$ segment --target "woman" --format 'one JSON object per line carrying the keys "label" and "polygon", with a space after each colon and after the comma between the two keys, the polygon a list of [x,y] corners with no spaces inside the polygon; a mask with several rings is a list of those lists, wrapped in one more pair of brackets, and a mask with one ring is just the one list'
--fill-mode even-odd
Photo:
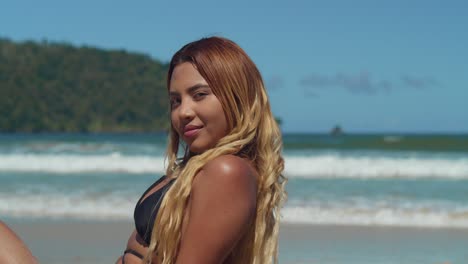
{"label": "woman", "polygon": [[171,125],[167,157],[169,165],[165,175],[145,192],[135,208],[135,230],[129,240],[124,255],[118,259],[117,263],[151,263],[266,263],[277,262],[279,219],[279,207],[285,198],[284,185],[286,181],[282,174],[284,163],[281,156],[282,144],[280,131],[271,111],[264,85],[259,71],[245,52],[235,42],[219,37],[209,37],[187,44],[174,55],[169,66],[167,84],[170,100]]}

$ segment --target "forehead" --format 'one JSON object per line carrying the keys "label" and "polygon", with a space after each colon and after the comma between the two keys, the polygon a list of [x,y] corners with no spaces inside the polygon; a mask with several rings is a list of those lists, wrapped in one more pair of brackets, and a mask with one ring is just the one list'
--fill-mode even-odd
{"label": "forehead", "polygon": [[202,77],[196,68],[192,63],[186,62],[176,66],[173,71],[170,82],[169,90],[175,90],[184,89],[194,85],[195,84],[207,84],[206,80]]}

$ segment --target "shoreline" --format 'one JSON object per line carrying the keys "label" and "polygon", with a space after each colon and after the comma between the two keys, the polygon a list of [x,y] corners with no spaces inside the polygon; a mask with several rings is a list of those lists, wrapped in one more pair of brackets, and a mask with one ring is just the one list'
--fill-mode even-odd
{"label": "shoreline", "polygon": [[[331,263],[335,264],[348,263],[431,263],[435,264],[450,263],[463,263],[468,257],[466,250],[468,243],[468,229],[458,228],[436,228],[369,226],[349,226],[283,223],[280,228],[279,257],[280,263],[290,264],[311,263]],[[88,264],[114,263],[123,252],[128,238],[134,228],[132,221],[101,221],[33,220],[11,220],[3,220],[21,237],[41,263],[65,263]]]}

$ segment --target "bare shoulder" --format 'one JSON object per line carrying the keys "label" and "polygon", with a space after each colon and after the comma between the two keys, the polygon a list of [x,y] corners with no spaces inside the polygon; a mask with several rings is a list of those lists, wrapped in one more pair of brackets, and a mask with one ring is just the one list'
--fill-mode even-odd
{"label": "bare shoulder", "polygon": [[223,155],[208,162],[197,174],[194,179],[187,207],[190,208],[186,227],[182,232],[180,249],[177,259],[177,263],[222,263],[248,230],[255,218],[256,206],[256,174],[255,170],[248,161],[234,155]]}
{"label": "bare shoulder", "polygon": [[257,174],[255,170],[247,160],[234,155],[222,155],[208,162],[194,180],[194,188],[201,184],[205,185],[207,184],[213,187],[212,185],[219,185],[216,187],[231,188],[252,188],[256,189]]}

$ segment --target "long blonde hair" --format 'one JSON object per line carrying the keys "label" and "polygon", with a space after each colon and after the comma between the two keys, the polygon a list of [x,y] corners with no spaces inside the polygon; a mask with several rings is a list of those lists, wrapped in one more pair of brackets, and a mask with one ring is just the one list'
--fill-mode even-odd
{"label": "long blonde hair", "polygon": [[286,180],[282,174],[284,163],[282,156],[282,138],[278,125],[272,114],[261,74],[249,56],[235,43],[227,39],[219,37],[209,37],[187,44],[174,55],[170,63],[167,79],[168,89],[174,68],[181,63],[188,62],[192,63],[207,82],[213,92],[221,102],[230,132],[218,142],[216,146],[198,155],[192,155],[185,146],[183,158],[178,158],[180,138],[173,127],[170,128],[169,141],[167,152],[168,167],[166,174],[178,178],[165,195],[155,222],[147,255],[143,261],[148,264],[155,255],[161,264],[171,264],[176,261],[181,235],[184,213],[191,190],[194,177],[208,161],[225,154],[232,154],[251,160],[258,172],[257,203],[255,223],[247,232],[246,237],[235,247],[231,253],[235,263],[249,263],[262,264],[278,262],[279,209],[286,197],[284,188]]}

